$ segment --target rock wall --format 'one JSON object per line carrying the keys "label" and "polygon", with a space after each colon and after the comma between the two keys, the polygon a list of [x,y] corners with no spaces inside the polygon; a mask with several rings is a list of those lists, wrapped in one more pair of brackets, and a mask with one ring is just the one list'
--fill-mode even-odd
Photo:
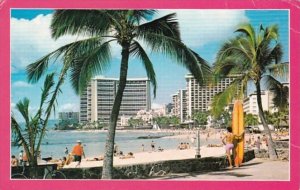
{"label": "rock wall", "polygon": [[[289,161],[289,141],[274,141],[275,146],[278,157],[279,160],[288,161]],[[269,158],[268,151],[264,149],[260,149],[262,150],[255,150],[255,157],[258,158]]]}
{"label": "rock wall", "polygon": [[[196,172],[215,171],[219,170],[228,166],[227,160],[225,156],[220,157],[208,157],[197,159],[174,160],[164,161],[142,164],[131,165],[123,166],[119,166],[114,168],[114,179],[143,179],[150,178],[158,176],[164,176],[170,173],[181,173]],[[66,175],[68,179],[100,179],[101,177],[102,167],[97,167],[93,168],[66,168],[61,170]],[[248,150],[250,151],[245,152],[244,163],[256,157],[253,150]]]}

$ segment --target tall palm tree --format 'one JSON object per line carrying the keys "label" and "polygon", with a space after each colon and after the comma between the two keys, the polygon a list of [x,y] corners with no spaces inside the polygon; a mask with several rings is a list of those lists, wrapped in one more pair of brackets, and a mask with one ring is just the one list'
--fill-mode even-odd
{"label": "tall palm tree", "polygon": [[265,28],[261,25],[257,32],[249,23],[240,25],[236,31],[238,35],[223,44],[218,53],[214,67],[214,72],[218,78],[232,76],[236,77],[231,84],[225,91],[214,98],[212,106],[214,112],[220,112],[224,106],[225,106],[235,97],[243,98],[244,91],[247,87],[248,81],[253,81],[256,87],[257,99],[257,103],[259,111],[259,116],[265,130],[268,135],[269,155],[271,159],[277,159],[277,155],[269,128],[263,111],[261,95],[261,81],[264,77],[270,84],[274,84],[275,78],[270,77],[277,72],[273,72],[268,68],[272,66],[273,71],[280,70],[288,65],[279,64],[282,54],[282,48],[278,40],[278,25],[272,25]]}
{"label": "tall palm tree", "polygon": [[[61,57],[63,62],[60,76],[62,81],[68,73],[73,88],[77,94],[81,94],[93,76],[102,72],[109,66],[111,59],[111,54],[110,43],[114,41],[118,43],[121,47],[121,61],[119,83],[112,110],[110,118],[110,124],[106,141],[102,177],[104,179],[112,178],[113,160],[113,150],[115,131],[123,94],[126,84],[129,56],[138,57],[145,68],[148,77],[153,87],[154,97],[156,93],[156,78],[152,63],[145,50],[142,45],[146,46],[153,52],[158,52],[170,57],[185,67],[192,73],[199,83],[203,83],[203,76],[210,72],[210,68],[206,62],[196,53],[190,49],[181,41],[179,27],[175,13],[164,16],[155,20],[149,21],[156,14],[156,10],[56,10],[51,23],[52,38],[56,39],[67,34],[72,35],[85,35],[85,39],[76,41],[61,47],[45,56],[27,67],[29,81],[36,82],[46,70],[49,62]],[[59,81],[60,85],[57,88],[63,83]]]}
{"label": "tall palm tree", "polygon": [[48,120],[51,114],[51,112],[55,106],[55,99],[50,98],[51,90],[55,84],[53,79],[54,75],[53,73],[46,76],[44,84],[41,95],[41,98],[37,113],[34,116],[30,115],[29,110],[30,100],[27,98],[23,98],[25,99],[19,101],[16,105],[16,109],[19,111],[25,122],[25,126],[22,126],[17,120],[12,113],[11,120],[11,124],[12,134],[14,141],[18,143],[18,146],[23,148],[28,158],[29,165],[36,169],[37,165],[37,157],[40,150],[41,143],[45,135],[46,130],[47,126]]}

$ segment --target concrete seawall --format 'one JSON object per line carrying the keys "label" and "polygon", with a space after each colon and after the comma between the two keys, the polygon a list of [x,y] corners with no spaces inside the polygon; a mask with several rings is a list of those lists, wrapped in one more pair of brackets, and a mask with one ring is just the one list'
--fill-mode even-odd
{"label": "concrete seawall", "polygon": [[[228,166],[228,164],[225,156],[220,157],[206,157],[198,159],[171,160],[140,164],[133,165],[129,165],[114,167],[114,179],[145,179],[154,177],[159,176],[164,176],[170,173],[179,173],[198,172],[213,171],[217,171]],[[101,177],[102,167],[95,167],[91,168],[66,168],[61,170],[67,177],[69,179],[100,179]],[[244,162],[250,161],[255,158],[254,150],[250,150],[245,152],[244,157]]]}

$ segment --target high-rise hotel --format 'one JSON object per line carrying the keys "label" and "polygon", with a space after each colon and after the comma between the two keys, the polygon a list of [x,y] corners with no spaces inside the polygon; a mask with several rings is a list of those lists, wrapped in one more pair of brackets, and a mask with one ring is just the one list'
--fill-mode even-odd
{"label": "high-rise hotel", "polygon": [[197,111],[207,111],[210,109],[210,105],[213,97],[217,94],[223,91],[233,82],[234,78],[231,77],[225,78],[220,81],[215,85],[209,85],[205,84],[203,85],[199,85],[199,84],[194,77],[190,74],[189,74],[185,76],[186,80],[186,104],[187,114],[185,114],[191,118],[194,112]]}
{"label": "high-rise hotel", "polygon": [[180,89],[176,94],[172,95],[173,106],[173,114],[179,117],[181,122],[184,122],[187,117],[187,112],[186,91],[185,89]]}
{"label": "high-rise hotel", "polygon": [[[80,98],[80,123],[99,121],[105,123],[109,123],[109,120],[112,109],[113,104],[116,94],[119,81],[115,78],[95,77],[91,81],[86,89],[82,94]],[[123,95],[119,116],[131,117],[136,115],[138,111],[143,110],[150,110],[151,108],[150,81],[146,78],[132,78],[127,80],[126,86]]]}

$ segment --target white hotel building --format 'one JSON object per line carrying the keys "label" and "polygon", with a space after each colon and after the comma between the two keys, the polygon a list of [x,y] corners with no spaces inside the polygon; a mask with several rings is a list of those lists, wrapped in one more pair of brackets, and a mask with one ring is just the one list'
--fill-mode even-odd
{"label": "white hotel building", "polygon": [[[243,102],[243,108],[245,113],[248,114],[258,115],[259,114],[257,102],[257,96],[256,92],[249,94],[248,97],[245,98]],[[265,91],[261,91],[261,95],[263,111],[268,111],[272,113],[276,111],[273,101],[274,95],[271,91],[267,90],[263,90]]]}
{"label": "white hotel building", "polygon": [[186,120],[187,116],[187,108],[186,93],[187,91],[183,89],[180,89],[176,94],[172,95],[172,99],[174,107],[173,108],[173,114],[179,117],[181,122],[184,122]]}
{"label": "white hotel building", "polygon": [[[82,94],[80,98],[80,123],[99,121],[106,123],[109,123],[109,119],[111,114],[113,104],[116,94],[119,81],[115,78],[96,77],[92,79],[87,88]],[[150,81],[146,78],[132,78],[127,80],[126,86],[123,95],[122,102],[119,115],[119,120],[121,116],[130,117],[135,116],[139,110],[150,110],[151,108]]]}
{"label": "white hotel building", "polygon": [[187,114],[187,116],[192,117],[193,113],[197,111],[207,111],[210,109],[210,105],[213,97],[218,93],[222,92],[223,91],[233,82],[234,78],[232,77],[225,78],[220,81],[215,85],[211,85],[205,84],[201,86],[191,74],[187,74],[185,78],[186,78],[186,85],[187,83],[186,90]]}

